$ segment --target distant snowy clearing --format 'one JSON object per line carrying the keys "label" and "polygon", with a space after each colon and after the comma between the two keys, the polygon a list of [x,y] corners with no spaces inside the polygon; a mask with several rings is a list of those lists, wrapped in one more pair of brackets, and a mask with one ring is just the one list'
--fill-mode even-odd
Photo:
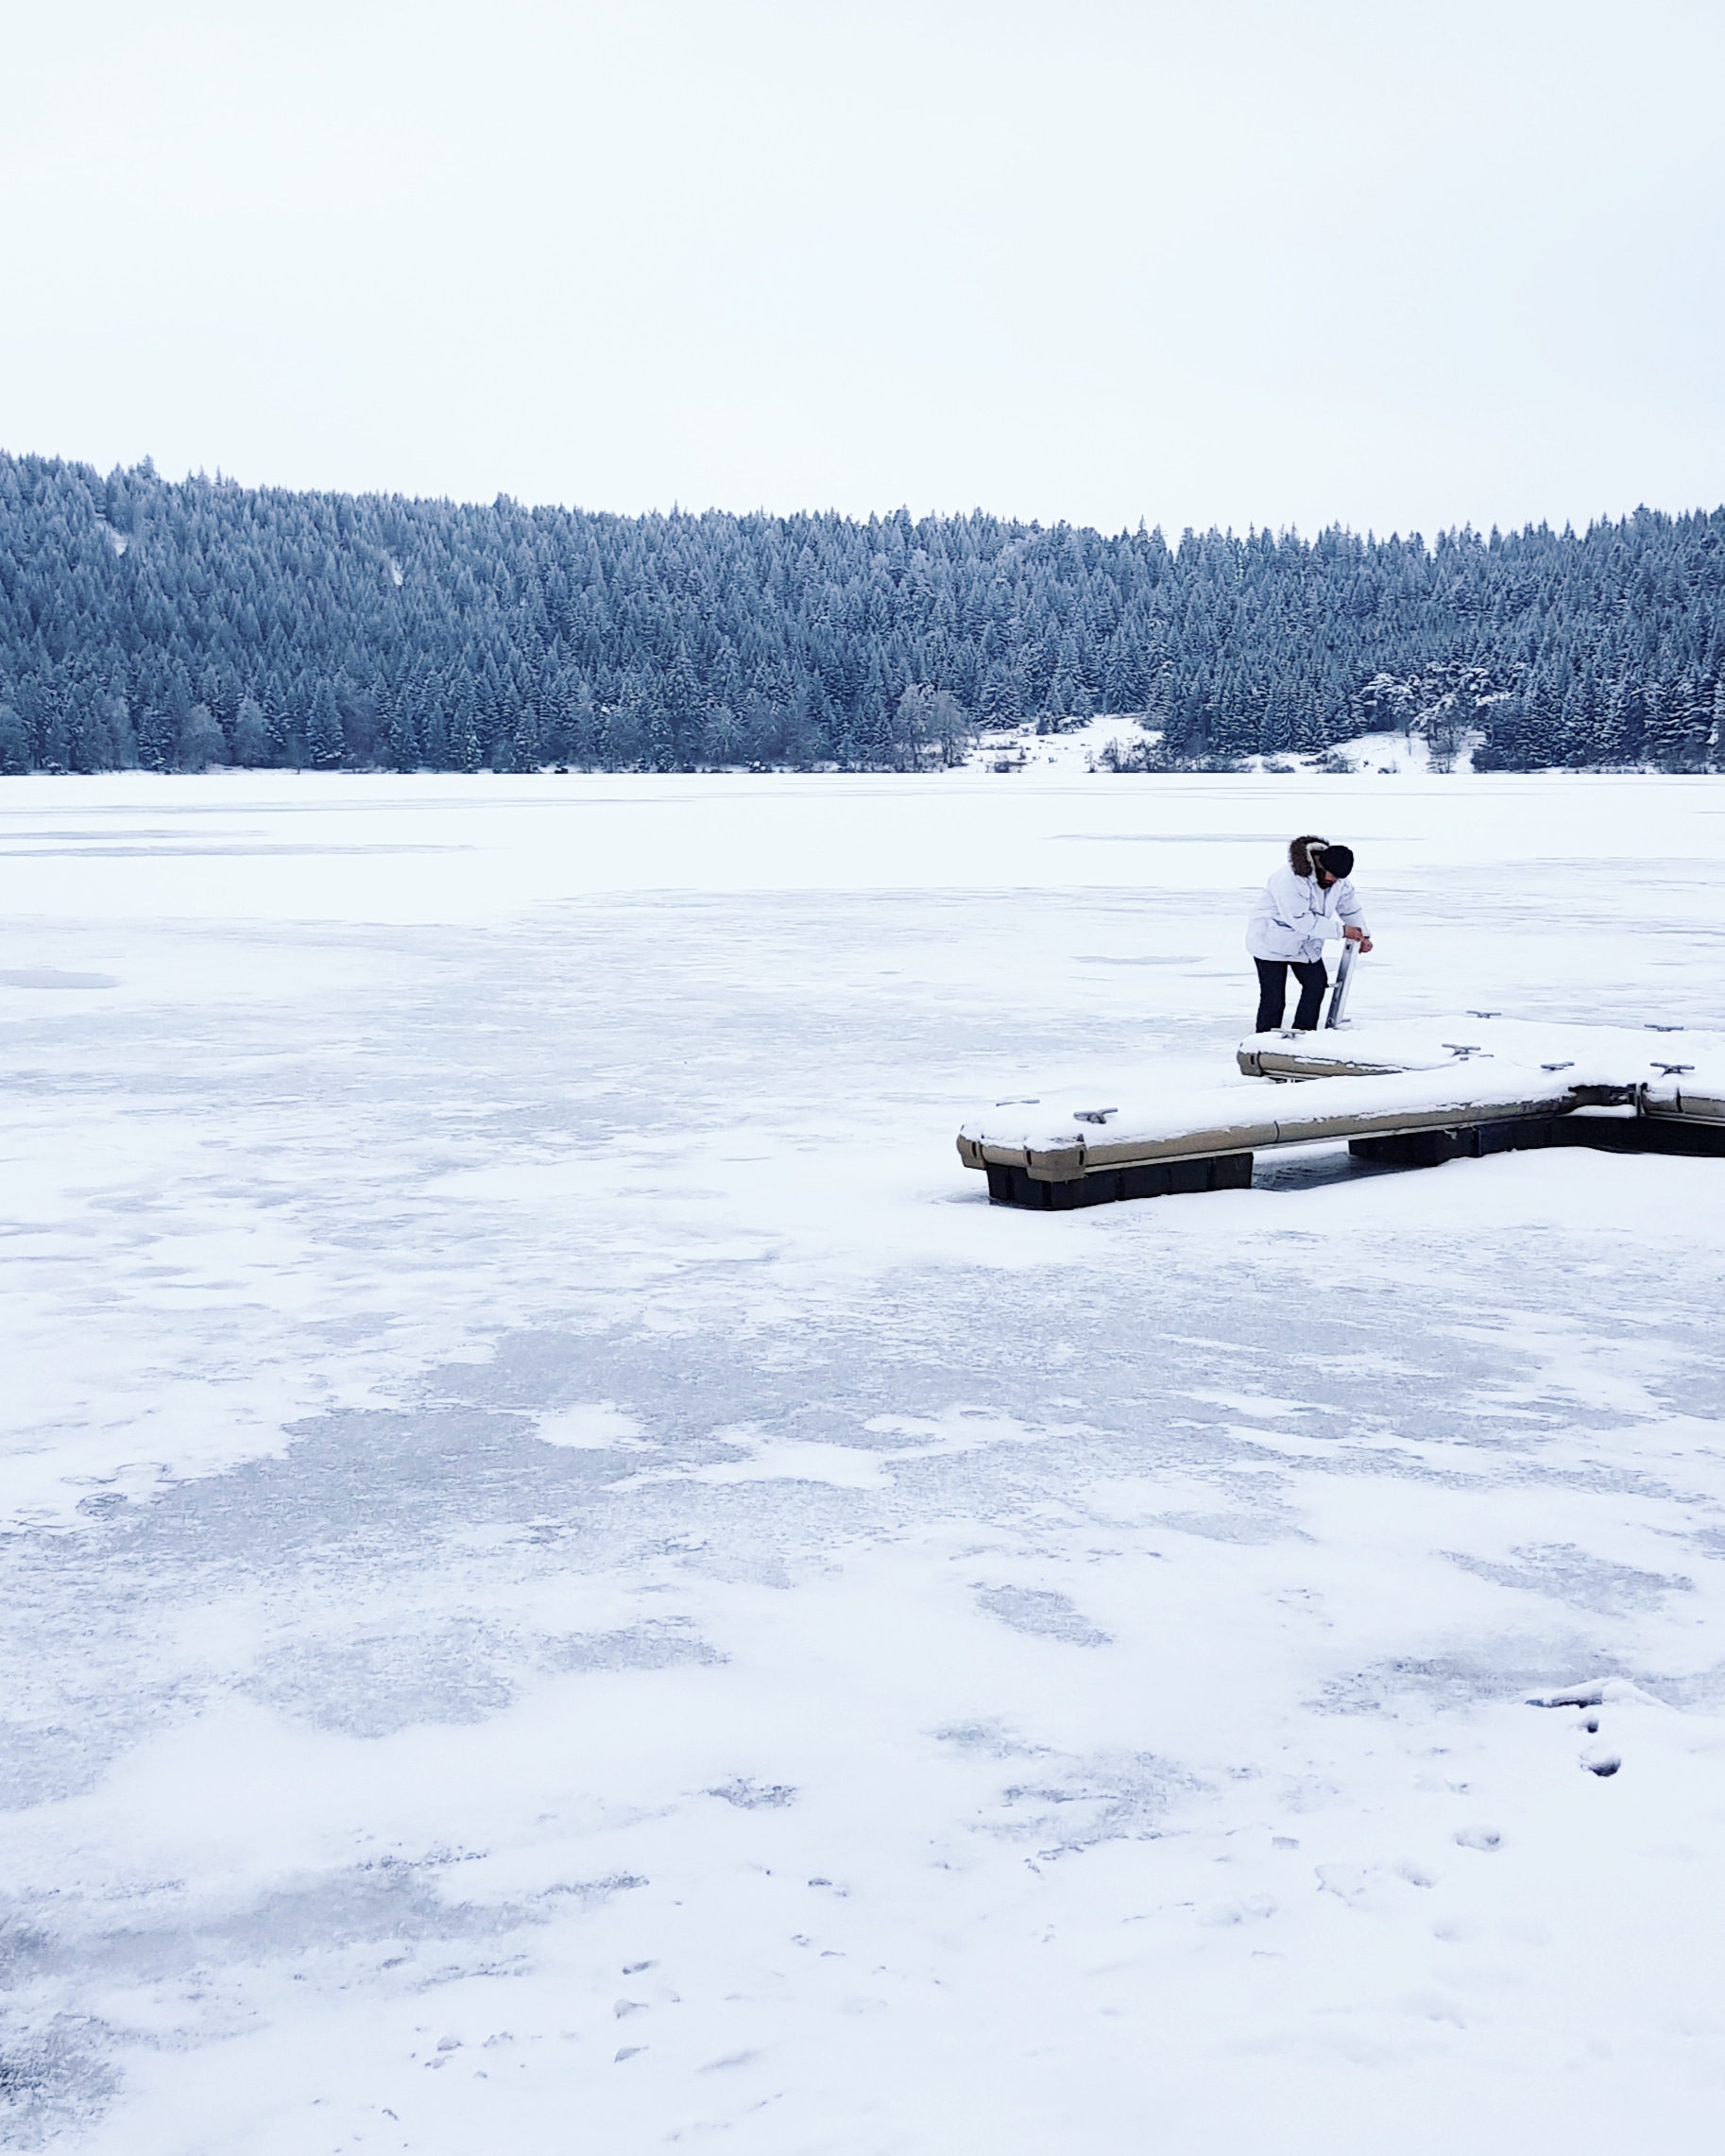
{"label": "distant snowy clearing", "polygon": [[[1031,727],[982,734],[966,761],[969,768],[1006,777],[1023,772],[1041,777],[1092,772],[1104,779],[1114,775],[1105,766],[1111,751],[1119,762],[1141,748],[1149,737],[1136,714],[1097,717],[1067,726],[1059,732],[1039,734]],[[1352,737],[1322,754],[1242,757],[1239,771],[1225,776],[1298,777],[1369,775],[1472,776],[1472,736],[1455,758],[1453,773],[1434,772],[1427,740],[1418,731],[1369,733]]]}
{"label": "distant snowy clearing", "polygon": [[1090,770],[1117,720],[923,777],[143,777],[0,780],[0,1265],[7,1300],[4,1851],[9,1989],[0,1993],[0,2140],[115,2156],[290,2156],[363,2149],[549,2156],[719,2145],[747,2156],[1455,2156],[1615,2143],[1678,2156],[1713,2149],[1725,2079],[1717,1943],[1725,1932],[1725,1162],[1535,1152],[1396,1174],[1355,1171],[1333,1143],[1262,1161],[1255,1187],[1047,1217],[990,1207],[952,1138],[979,1104],[1226,1079],[1256,996],[1241,940],[1249,898],[1299,830],[1350,843],[1377,943],[1355,993],[1358,1018],[1503,1013],[1632,1026],[1725,1026],[1725,781],[1426,773],[1382,736],[1349,772],[1117,777]]}

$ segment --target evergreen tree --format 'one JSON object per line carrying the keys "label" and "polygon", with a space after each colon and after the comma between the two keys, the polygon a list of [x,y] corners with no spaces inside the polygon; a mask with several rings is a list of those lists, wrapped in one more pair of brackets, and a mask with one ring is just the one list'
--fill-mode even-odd
{"label": "evergreen tree", "polygon": [[14,776],[26,773],[32,768],[33,754],[28,733],[14,706],[9,702],[0,702],[0,774]]}
{"label": "evergreen tree", "polygon": [[475,696],[470,679],[465,679],[459,687],[450,732],[449,767],[464,773],[477,773],[485,762],[485,752],[481,737]]}
{"label": "evergreen tree", "polygon": [[388,722],[386,743],[386,761],[397,772],[410,772],[418,768],[422,754],[419,731],[416,720],[415,699],[405,693],[395,699]]}
{"label": "evergreen tree", "polygon": [[338,768],[345,761],[347,745],[333,685],[327,678],[316,689],[306,730],[306,744],[309,761],[314,769],[329,770]]}
{"label": "evergreen tree", "polygon": [[263,708],[251,695],[242,698],[235,717],[232,744],[232,759],[235,763],[251,768],[266,766],[272,760],[270,738]]}
{"label": "evergreen tree", "polygon": [[200,771],[228,761],[228,745],[218,724],[206,705],[198,703],[190,710],[180,730],[177,746],[177,765],[182,771]]}

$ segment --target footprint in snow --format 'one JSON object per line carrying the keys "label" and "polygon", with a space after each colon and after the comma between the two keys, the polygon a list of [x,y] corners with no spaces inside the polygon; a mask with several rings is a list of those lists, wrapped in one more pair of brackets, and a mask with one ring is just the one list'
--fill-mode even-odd
{"label": "footprint in snow", "polygon": [[[1544,1708],[1573,1706],[1585,1710],[1578,1726],[1585,1735],[1597,1737],[1601,1721],[1597,1710],[1609,1697],[1614,1700],[1641,1697],[1634,1686],[1619,1679],[1590,1682],[1563,1691],[1531,1697],[1528,1703]],[[1614,1748],[1602,1740],[1583,1748],[1579,1762],[1583,1769],[1600,1778],[1610,1778],[1621,1771],[1621,1755]]]}

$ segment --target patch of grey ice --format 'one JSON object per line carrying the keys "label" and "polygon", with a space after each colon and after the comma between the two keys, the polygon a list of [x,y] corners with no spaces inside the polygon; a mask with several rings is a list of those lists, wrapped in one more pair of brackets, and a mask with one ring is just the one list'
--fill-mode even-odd
{"label": "patch of grey ice", "polygon": [[428,1618],[417,1612],[405,1622],[386,1630],[370,1627],[352,1633],[292,1637],[261,1661],[247,1686],[256,1698],[319,1726],[360,1737],[377,1737],[418,1725],[481,1722],[508,1704],[515,1687],[487,1629],[463,1617]]}
{"label": "patch of grey ice", "polygon": [[119,2075],[111,2059],[117,2032],[94,2016],[60,2011],[34,2027],[23,2026],[14,2013],[0,2017],[0,2143],[11,2150],[35,2150],[60,2140],[92,2123],[104,2111],[119,2086]]}
{"label": "patch of grey ice", "polygon": [[1508,1565],[1461,1552],[1444,1552],[1451,1563],[1475,1575],[1511,1588],[1522,1589],[1608,1615],[1658,1607],[1670,1593],[1695,1591],[1692,1579],[1648,1572],[1591,1554],[1573,1545],[1533,1545],[1517,1547],[1510,1553],[1517,1562]]}
{"label": "patch of grey ice", "polygon": [[1066,1594],[1014,1585],[980,1586],[975,1592],[978,1604],[1003,1623],[1019,1632],[1082,1647],[1102,1647],[1111,1644],[1110,1635],[1085,1619]]}
{"label": "patch of grey ice", "polygon": [[565,1671],[655,1670],[688,1665],[713,1667],[726,1658],[707,1642],[692,1634],[686,1622],[668,1621],[644,1624],[618,1632],[572,1634],[545,1642],[539,1653],[545,1667]]}

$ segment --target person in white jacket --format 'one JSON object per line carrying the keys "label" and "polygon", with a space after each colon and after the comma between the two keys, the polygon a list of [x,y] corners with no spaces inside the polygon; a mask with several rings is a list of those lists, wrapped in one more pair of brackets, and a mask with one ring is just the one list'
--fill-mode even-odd
{"label": "person in white jacket", "polygon": [[1301,990],[1294,1021],[1295,1030],[1316,1029],[1328,979],[1323,956],[1324,942],[1340,937],[1355,942],[1362,954],[1373,948],[1352,878],[1354,855],[1348,847],[1332,845],[1314,834],[1304,834],[1290,842],[1288,865],[1275,871],[1255,902],[1249,920],[1247,948],[1255,962],[1260,985],[1255,1032],[1280,1030],[1284,1020],[1288,971],[1291,966]]}

